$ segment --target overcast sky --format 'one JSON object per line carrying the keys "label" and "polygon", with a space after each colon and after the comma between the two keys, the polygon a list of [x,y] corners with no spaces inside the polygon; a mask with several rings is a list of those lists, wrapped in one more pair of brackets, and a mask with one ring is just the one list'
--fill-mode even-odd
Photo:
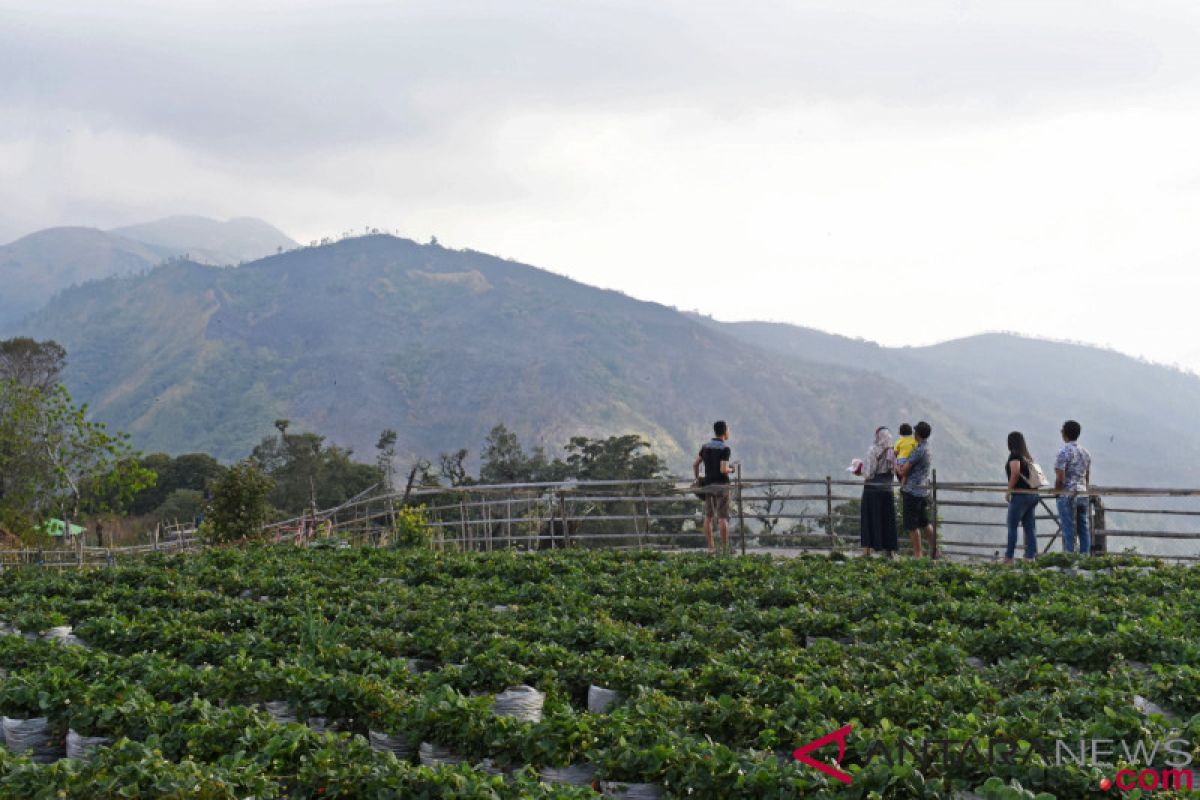
{"label": "overcast sky", "polygon": [[1188,0],[776,2],[518,0],[407,2],[0,2],[0,241],[55,224],[115,226],[175,213],[262,217],[302,242],[369,225],[510,257],[636,296],[729,319],[781,320],[894,344],[922,344],[992,329],[1084,341],[1200,370],[1200,327],[1192,310],[1200,285],[1200,5]]}

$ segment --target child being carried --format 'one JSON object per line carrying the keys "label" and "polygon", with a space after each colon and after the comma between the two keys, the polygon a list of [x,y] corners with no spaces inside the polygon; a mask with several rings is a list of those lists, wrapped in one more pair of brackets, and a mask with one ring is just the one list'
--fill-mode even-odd
{"label": "child being carried", "polygon": [[[899,426],[899,432],[900,436],[895,443],[894,448],[896,459],[896,465],[901,466],[907,463],[912,453],[917,448],[917,442],[913,434],[912,425],[905,423]],[[904,485],[906,478],[901,478],[901,485]]]}

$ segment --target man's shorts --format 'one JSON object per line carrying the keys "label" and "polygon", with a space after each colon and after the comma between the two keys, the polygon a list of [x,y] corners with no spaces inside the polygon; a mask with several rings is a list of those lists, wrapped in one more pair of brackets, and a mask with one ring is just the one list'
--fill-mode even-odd
{"label": "man's shorts", "polygon": [[915,496],[907,492],[901,492],[902,498],[902,506],[903,526],[906,531],[911,531],[923,528],[931,524],[929,509],[929,498]]}
{"label": "man's shorts", "polygon": [[730,516],[730,494],[729,485],[719,485],[704,486],[705,496],[704,504],[706,518],[712,518],[728,520]]}

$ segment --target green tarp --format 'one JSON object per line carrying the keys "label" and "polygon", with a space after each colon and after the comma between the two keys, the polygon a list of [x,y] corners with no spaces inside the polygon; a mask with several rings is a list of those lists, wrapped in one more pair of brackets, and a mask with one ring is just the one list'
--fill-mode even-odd
{"label": "green tarp", "polygon": [[[63,520],[51,518],[38,527],[49,536],[59,537],[63,536],[66,525]],[[76,536],[84,534],[84,527],[73,524],[69,524],[70,535]]]}

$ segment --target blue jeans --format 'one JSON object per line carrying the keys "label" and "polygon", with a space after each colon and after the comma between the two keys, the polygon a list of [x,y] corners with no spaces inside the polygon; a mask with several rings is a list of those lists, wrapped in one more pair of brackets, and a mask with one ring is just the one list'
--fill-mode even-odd
{"label": "blue jeans", "polygon": [[1024,557],[1031,560],[1037,556],[1036,522],[1036,510],[1038,506],[1039,497],[1035,495],[1014,494],[1009,504],[1007,516],[1008,536],[1006,555],[1006,559],[1013,559],[1016,546],[1018,525],[1024,528]]}
{"label": "blue jeans", "polygon": [[1079,554],[1090,554],[1091,546],[1088,524],[1088,518],[1089,496],[1083,496],[1068,495],[1058,495],[1057,504],[1060,523],[1062,530],[1064,552],[1075,552],[1075,539],[1078,534],[1079,546]]}

